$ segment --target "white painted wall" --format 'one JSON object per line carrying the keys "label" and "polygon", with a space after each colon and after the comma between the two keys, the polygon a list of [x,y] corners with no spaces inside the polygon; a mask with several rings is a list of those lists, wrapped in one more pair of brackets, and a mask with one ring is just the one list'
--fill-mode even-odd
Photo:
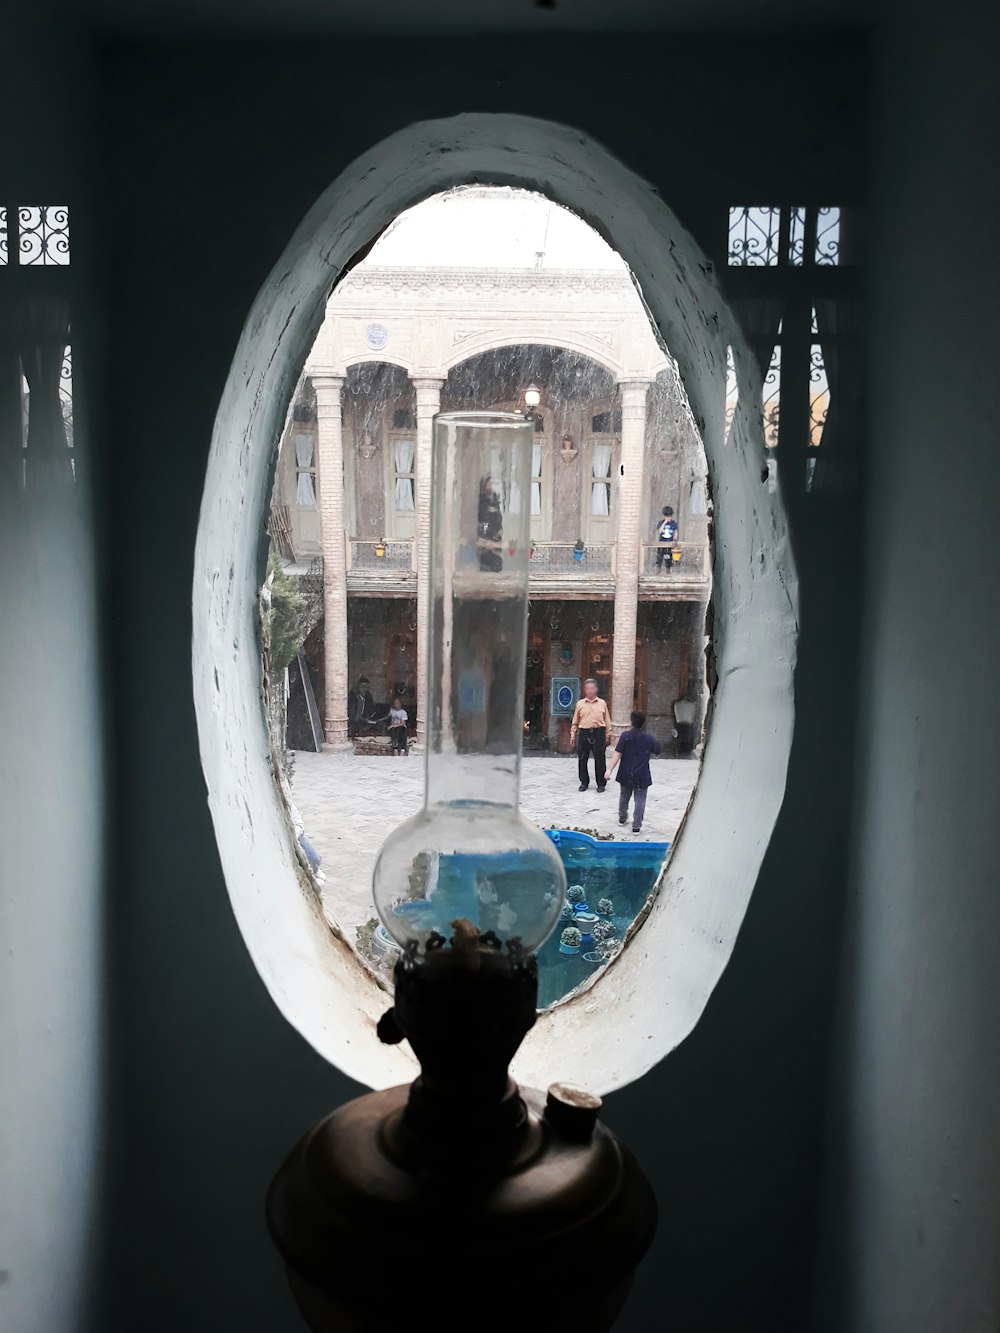
{"label": "white painted wall", "polygon": [[86,1298],[94,1241],[102,1058],[101,1034],[104,781],[95,617],[94,551],[80,491],[44,506],[21,504],[23,495],[0,498],[0,739],[0,1210],[0,1327],[7,1333],[73,1333]]}
{"label": "white painted wall", "polygon": [[1000,123],[1000,21],[951,12],[930,20],[908,5],[905,19],[882,32],[877,43],[874,187],[870,265],[873,323],[870,365],[872,450],[867,489],[867,594],[852,896],[844,986],[843,1037],[831,1116],[836,1138],[828,1180],[828,1236],[814,1327],[832,1333],[996,1333],[1000,1320],[1000,848],[996,832],[1000,778],[1000,594],[997,576],[997,510],[1000,493],[1000,305],[996,233],[1000,194],[990,127]]}
{"label": "white painted wall", "polygon": [[[0,1328],[5,1333],[81,1333],[91,1300],[99,1231],[99,1157],[103,1108],[103,927],[105,788],[102,691],[98,668],[97,555],[84,465],[75,491],[47,502],[0,485]],[[70,205],[70,242],[75,246],[74,219],[84,186],[88,59],[64,22],[55,22],[42,0],[30,7],[6,6],[0,16],[0,120],[6,126],[0,174],[5,202]],[[88,452],[80,410],[74,423],[79,453]],[[74,281],[75,268],[59,272],[58,282]]]}

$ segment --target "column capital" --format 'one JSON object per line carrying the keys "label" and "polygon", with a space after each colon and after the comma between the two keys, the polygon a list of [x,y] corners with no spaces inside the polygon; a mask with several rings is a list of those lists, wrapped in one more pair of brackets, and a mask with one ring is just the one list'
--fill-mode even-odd
{"label": "column capital", "polygon": [[627,394],[634,402],[644,402],[649,389],[653,381],[649,379],[645,379],[630,377],[618,381],[618,386],[624,403]]}
{"label": "column capital", "polygon": [[327,401],[336,394],[338,400],[345,381],[346,376],[332,372],[311,373],[308,377],[317,395],[318,400],[321,394]]}
{"label": "column capital", "polygon": [[433,407],[433,413],[437,413],[440,403],[440,394],[444,384],[444,378],[422,377],[415,377],[410,380],[414,387],[416,403],[418,410],[422,407]]}

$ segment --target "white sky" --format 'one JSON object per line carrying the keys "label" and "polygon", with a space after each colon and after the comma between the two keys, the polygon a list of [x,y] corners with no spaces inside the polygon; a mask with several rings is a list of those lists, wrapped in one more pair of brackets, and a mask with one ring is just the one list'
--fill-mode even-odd
{"label": "white sky", "polygon": [[536,194],[516,188],[471,186],[435,196],[398,216],[365,259],[365,265],[474,268],[625,269],[624,259],[591,228],[570,211]]}

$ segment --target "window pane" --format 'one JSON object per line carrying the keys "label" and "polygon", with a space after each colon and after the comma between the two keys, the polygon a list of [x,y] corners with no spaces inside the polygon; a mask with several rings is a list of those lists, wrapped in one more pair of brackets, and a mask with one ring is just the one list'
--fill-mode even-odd
{"label": "window pane", "polygon": [[780,209],[776,207],[758,207],[730,207],[729,220],[728,261],[730,266],[775,266],[778,262],[778,254],[780,219]]}

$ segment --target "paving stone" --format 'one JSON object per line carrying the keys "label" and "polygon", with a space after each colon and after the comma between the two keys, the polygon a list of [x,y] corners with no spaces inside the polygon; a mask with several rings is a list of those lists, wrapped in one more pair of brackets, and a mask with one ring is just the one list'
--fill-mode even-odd
{"label": "paving stone", "polygon": [[[353,939],[355,927],[373,915],[371,884],[375,859],[383,842],[401,821],[418,812],[423,805],[424,763],[422,756],[412,755],[400,759],[332,752],[319,753],[296,752],[293,787],[295,802],[303,818],[307,837],[321,856],[326,877],[323,893],[324,910]],[[672,841],[686,809],[700,769],[697,760],[664,758],[652,760],[652,778],[642,833],[636,835],[617,823],[618,785],[612,780],[603,794],[592,785],[586,792],[579,792],[575,757],[526,757],[522,764],[521,811],[541,827],[580,828],[628,841]]]}

